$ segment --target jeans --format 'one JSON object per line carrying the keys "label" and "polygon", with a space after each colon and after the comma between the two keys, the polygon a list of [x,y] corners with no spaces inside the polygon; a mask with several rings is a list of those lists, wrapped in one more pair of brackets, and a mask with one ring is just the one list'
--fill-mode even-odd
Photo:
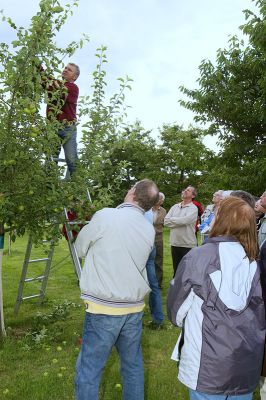
{"label": "jeans", "polygon": [[[65,155],[65,158],[69,173],[71,175],[75,172],[76,162],[78,158],[77,153],[77,129],[75,125],[71,125],[69,126],[65,126],[64,129],[60,129],[57,133],[59,137],[61,140]],[[55,158],[58,158],[61,148],[61,146],[59,146],[55,155]]]}
{"label": "jeans", "polygon": [[247,394],[239,395],[214,395],[203,393],[190,389],[189,388],[189,392],[190,400],[236,400],[252,400],[252,396],[253,394],[252,392]]}
{"label": "jeans", "polygon": [[115,346],[119,354],[123,381],[123,399],[128,400],[144,400],[144,376],[141,345],[142,323],[142,312],[119,316],[115,316],[98,314],[93,314],[86,312],[83,335],[83,341],[80,353],[78,357],[76,368],[76,400],[98,400],[99,385],[104,366],[109,356],[113,346]]}
{"label": "jeans", "polygon": [[155,242],[156,251],[155,264],[155,269],[158,282],[159,286],[159,288],[162,288],[163,280],[163,240],[159,240]]}
{"label": "jeans", "polygon": [[164,318],[162,307],[161,295],[155,269],[155,260],[156,252],[155,245],[153,249],[150,254],[150,255],[146,264],[147,275],[149,284],[151,291],[149,295],[149,305],[152,318],[154,322],[160,324],[163,322]]}

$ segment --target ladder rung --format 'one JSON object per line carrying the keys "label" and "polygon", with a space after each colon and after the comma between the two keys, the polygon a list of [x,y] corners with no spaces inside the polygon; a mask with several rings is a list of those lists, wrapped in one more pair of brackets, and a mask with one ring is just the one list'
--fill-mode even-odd
{"label": "ladder rung", "polygon": [[29,263],[33,263],[37,262],[48,261],[49,260],[48,256],[47,258],[43,258],[37,259],[29,260]]}
{"label": "ladder rung", "polygon": [[52,161],[61,162],[66,163],[66,160],[62,158],[56,157],[52,157]]}
{"label": "ladder rung", "polygon": [[37,298],[42,296],[42,294],[37,294],[35,295],[27,296],[22,298],[21,300],[25,300],[33,298]]}
{"label": "ladder rung", "polygon": [[44,279],[45,276],[43,275],[44,276],[40,276],[32,278],[26,278],[24,282],[25,282],[40,281]]}

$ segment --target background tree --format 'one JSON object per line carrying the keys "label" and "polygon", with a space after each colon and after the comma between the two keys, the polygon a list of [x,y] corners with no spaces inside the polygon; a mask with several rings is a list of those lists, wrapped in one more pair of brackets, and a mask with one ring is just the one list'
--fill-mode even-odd
{"label": "background tree", "polygon": [[173,125],[164,125],[160,131],[160,139],[161,143],[158,148],[158,155],[157,164],[159,168],[154,175],[154,177],[159,186],[160,190],[164,192],[166,196],[166,206],[168,207],[174,204],[177,200],[179,195],[184,187],[188,185],[194,185],[199,191],[199,197],[201,201],[205,201],[208,194],[208,188],[205,183],[206,177],[210,172],[209,166],[211,161],[216,155],[204,145],[203,140],[205,132],[192,126],[185,130],[180,126],[175,124]]}
{"label": "background tree", "polygon": [[125,126],[123,120],[126,115],[127,107],[124,102],[125,98],[125,92],[131,89],[130,83],[132,80],[127,76],[124,78],[118,78],[119,84],[119,91],[109,98],[107,94],[106,72],[103,65],[107,62],[106,52],[107,48],[103,46],[97,49],[96,56],[98,60],[96,69],[93,73],[92,96],[84,96],[81,100],[80,115],[83,116],[85,121],[82,126],[82,147],[80,153],[80,164],[85,181],[91,192],[93,199],[98,199],[98,206],[105,206],[115,204],[116,193],[120,192],[120,185],[126,174],[126,163],[121,157],[115,160],[113,155],[117,148],[120,135]]}
{"label": "background tree", "polygon": [[202,61],[200,68],[199,89],[190,90],[182,86],[181,90],[189,97],[189,101],[182,100],[180,104],[196,113],[195,120],[205,124],[209,124],[208,133],[217,134],[221,142],[222,150],[220,154],[220,164],[226,171],[226,178],[224,182],[228,188],[242,188],[259,195],[264,184],[266,165],[265,161],[266,153],[265,145],[266,117],[265,107],[266,101],[266,91],[265,68],[266,63],[265,20],[265,4],[263,0],[256,1],[260,15],[257,16],[247,9],[244,13],[249,22],[241,27],[242,31],[248,36],[249,42],[247,46],[236,37],[231,38],[228,49],[218,50],[215,65],[207,60]]}
{"label": "background tree", "polygon": [[[151,137],[150,132],[145,130],[138,121],[135,124],[124,127],[117,137],[110,156],[110,160],[113,172],[113,179],[116,180],[116,176],[119,176],[121,164],[123,167],[123,177],[121,181],[117,192],[114,199],[115,203],[116,204],[122,201],[124,194],[135,182],[144,178],[149,178],[153,175],[153,171],[158,168],[156,157],[157,151],[157,145],[155,140]],[[108,170],[106,175],[108,178]]]}

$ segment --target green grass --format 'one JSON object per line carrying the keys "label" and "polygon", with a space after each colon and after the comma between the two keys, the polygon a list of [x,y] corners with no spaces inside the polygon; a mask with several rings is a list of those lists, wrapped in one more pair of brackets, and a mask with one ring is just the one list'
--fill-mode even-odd
{"label": "green grass", "polygon": [[[17,400],[73,400],[75,365],[80,346],[79,339],[82,334],[84,311],[83,302],[79,299],[80,293],[76,277],[72,266],[66,241],[62,240],[56,249],[46,292],[46,299],[43,305],[38,304],[38,300],[29,300],[21,305],[18,316],[14,316],[14,308],[27,241],[27,238],[19,238],[11,248],[11,255],[7,255],[7,249],[3,259],[3,279],[5,322],[7,330],[7,337],[0,345],[0,399]],[[170,359],[171,353],[177,339],[179,331],[168,322],[167,317],[164,330],[152,331],[146,325],[151,319],[148,307],[145,307],[143,323],[143,354],[145,369],[145,400],[184,400],[188,398],[187,389],[177,381],[177,364]],[[100,389],[100,400],[122,400],[122,391],[114,386],[118,383],[122,383],[119,371],[119,362],[117,354],[113,351],[106,366],[102,379]],[[167,291],[172,275],[172,265],[168,240],[169,233],[166,229],[165,234],[164,280],[162,293],[164,312]],[[27,294],[37,293],[40,285],[31,283],[28,288]],[[253,399],[259,400],[258,389]],[[36,256],[41,255],[40,250],[34,250]],[[43,316],[51,315],[46,322]],[[36,265],[30,267],[32,272]],[[42,330],[44,324],[47,331]],[[36,276],[34,271],[30,276]],[[58,304],[62,306],[58,311]],[[37,318],[38,313],[42,314]],[[60,309],[62,314],[60,319]]]}
{"label": "green grass", "polygon": [[[73,400],[75,365],[80,346],[79,339],[82,335],[84,312],[83,304],[79,297],[80,293],[76,277],[72,265],[66,241],[64,238],[56,248],[46,291],[46,299],[43,305],[39,304],[37,299],[28,300],[21,305],[18,315],[14,316],[14,308],[27,241],[26,237],[17,240],[11,247],[11,252],[9,256],[6,248],[3,260],[3,280],[5,323],[7,331],[7,338],[0,344],[0,399],[25,400]],[[177,370],[176,363],[170,360],[171,353],[178,336],[178,329],[172,326],[166,318],[165,329],[156,331],[149,330],[147,324],[151,319],[148,307],[144,311],[143,328],[143,353],[145,368],[145,400],[187,398],[187,390],[176,380]],[[122,399],[121,390],[115,387],[116,383],[122,383],[119,368],[119,359],[114,349],[109,359],[102,378],[100,389],[100,399],[109,400],[117,400]],[[165,300],[168,287],[172,274],[172,268],[170,252],[168,241],[168,230],[165,234],[164,286],[162,292],[165,313]],[[47,323],[44,316],[53,313],[58,305],[67,304],[62,312],[64,318],[52,316]],[[28,283],[25,291],[28,295],[38,293],[40,285],[36,283]],[[37,276],[41,268],[33,264],[29,268],[29,276]],[[38,249],[34,249],[33,257],[38,257],[42,252]],[[37,318],[38,313],[42,314]]]}

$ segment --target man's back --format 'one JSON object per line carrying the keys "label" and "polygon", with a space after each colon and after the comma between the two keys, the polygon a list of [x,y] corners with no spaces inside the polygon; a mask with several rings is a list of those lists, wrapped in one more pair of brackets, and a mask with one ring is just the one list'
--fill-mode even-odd
{"label": "man's back", "polygon": [[145,267],[146,261],[153,245],[154,237],[154,230],[151,224],[146,221],[140,208],[127,204],[123,204],[118,209],[110,208],[106,208],[96,213],[90,223],[81,232],[77,240],[76,245],[79,256],[86,256],[84,268],[82,272],[80,283],[82,298],[87,299],[94,300],[98,303],[106,302],[115,307],[119,302],[123,302],[134,305],[137,302],[142,301],[149,289]]}
{"label": "man's back", "polygon": [[82,346],[77,362],[76,387],[76,400],[98,400],[99,384],[103,369],[114,345],[119,354],[123,379],[123,399],[144,400],[144,376],[141,346],[142,320],[145,296],[150,290],[147,280],[145,265],[153,246],[155,233],[153,226],[144,218],[144,212],[150,209],[158,202],[159,190],[153,181],[146,179],[138,182],[129,189],[124,199],[124,203],[115,209],[106,208],[96,213],[88,225],[81,230],[76,241],[77,250],[79,257],[86,257],[81,277],[80,285],[86,308]]}

